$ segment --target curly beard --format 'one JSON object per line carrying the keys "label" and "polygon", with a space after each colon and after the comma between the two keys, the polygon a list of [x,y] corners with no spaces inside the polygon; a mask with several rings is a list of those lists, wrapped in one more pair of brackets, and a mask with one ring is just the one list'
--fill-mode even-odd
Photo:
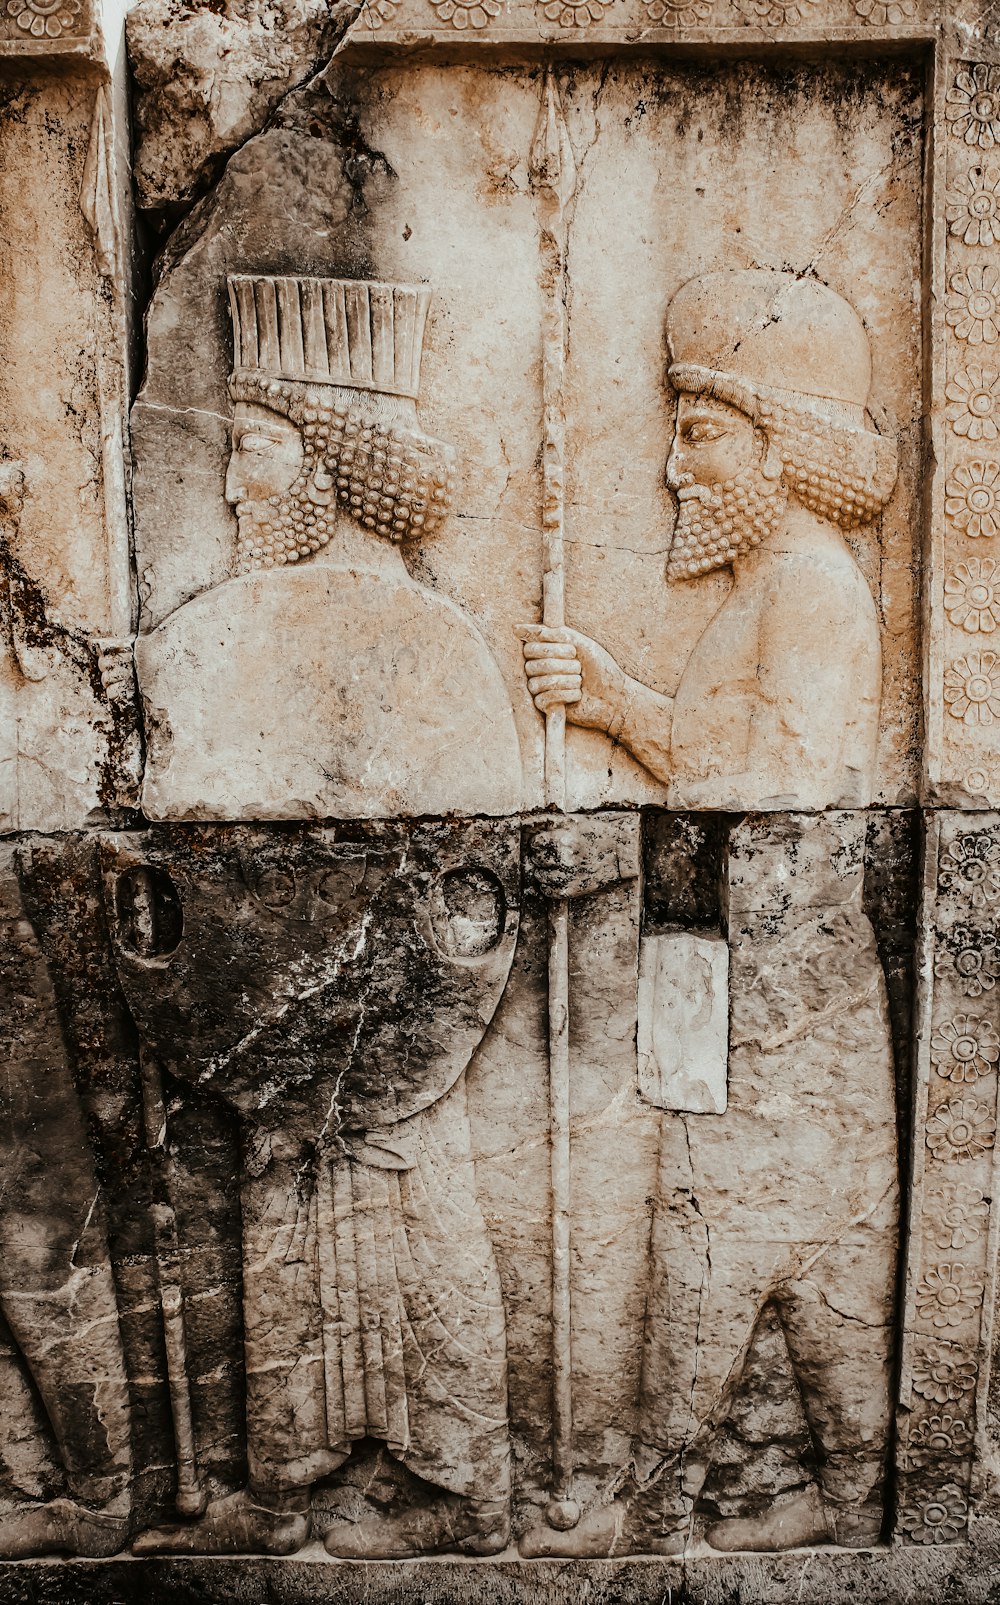
{"label": "curly beard", "polygon": [[452,501],[454,456],[452,449],[416,428],[367,420],[357,412],[316,406],[302,423],[305,452],[301,472],[291,488],[262,502],[240,502],[236,508],[238,527],[236,573],[244,573],[306,561],[330,542],[339,516],[346,514],[374,535],[398,543],[436,535],[447,515]]}
{"label": "curly beard", "polygon": [[667,582],[691,579],[728,564],[754,550],[774,532],[784,514],[789,493],[782,479],[766,476],[760,464],[753,464],[734,477],[710,486],[697,485],[689,480],[678,488],[678,513],[667,561]]}

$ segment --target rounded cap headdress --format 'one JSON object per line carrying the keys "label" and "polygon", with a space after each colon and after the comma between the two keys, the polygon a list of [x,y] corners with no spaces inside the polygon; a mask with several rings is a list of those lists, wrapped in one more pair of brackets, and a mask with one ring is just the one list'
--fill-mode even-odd
{"label": "rounded cap headdress", "polygon": [[807,414],[835,429],[856,433],[860,446],[867,437],[875,478],[891,487],[896,475],[896,444],[867,425],[866,410],[871,381],[871,357],[868,336],[858,314],[840,295],[818,281],[779,271],[750,269],[711,272],[690,280],[675,294],[668,311],[669,378],[676,391],[708,394],[756,417],[763,402]]}

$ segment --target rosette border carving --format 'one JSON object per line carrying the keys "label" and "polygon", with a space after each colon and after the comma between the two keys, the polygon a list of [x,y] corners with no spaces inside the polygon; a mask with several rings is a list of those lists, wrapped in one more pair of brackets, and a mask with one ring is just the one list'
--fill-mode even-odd
{"label": "rosette border carving", "polygon": [[924,1546],[960,1542],[967,1536],[974,1489],[972,1479],[977,1422],[984,1407],[994,1292],[990,1226],[996,1187],[996,1134],[1000,1054],[1000,945],[997,940],[993,877],[1000,846],[999,816],[946,812],[928,818],[926,894],[923,915],[934,943],[920,1025],[900,1425],[899,1429],[897,1535],[903,1543]]}

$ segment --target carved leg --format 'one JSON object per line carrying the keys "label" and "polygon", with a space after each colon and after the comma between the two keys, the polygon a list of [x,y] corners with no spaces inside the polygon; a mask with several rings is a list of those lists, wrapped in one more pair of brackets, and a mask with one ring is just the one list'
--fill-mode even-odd
{"label": "carved leg", "polygon": [[131,1470],[129,1399],[121,1347],[116,1294],[98,1203],[98,1188],[83,1119],[65,1057],[48,970],[32,927],[20,914],[19,892],[0,868],[0,928],[5,936],[4,978],[10,983],[0,1039],[6,1073],[0,1096],[0,1169],[5,1181],[4,1206],[0,1214],[0,1306],[44,1405],[65,1473],[69,1496],[43,1505],[26,1505],[3,1520],[0,1553],[6,1557],[61,1552],[98,1556],[116,1553],[127,1540]]}
{"label": "carved leg", "polygon": [[895,1219],[884,1229],[864,1229],[853,1232],[854,1241],[830,1246],[816,1261],[805,1277],[782,1290],[779,1306],[810,1429],[820,1450],[820,1479],[835,1542],[854,1549],[877,1543],[883,1523],[883,1486],[892,1420],[891,1394],[893,1293],[896,1257]]}
{"label": "carved leg", "polygon": [[[761,1274],[762,1245],[727,1231],[727,1222],[706,1220],[695,1201],[694,1179],[688,1169],[687,1186],[664,1187],[653,1224],[651,1285],[647,1302],[637,1444],[633,1458],[638,1489],[625,1527],[632,1552],[678,1553],[689,1540],[693,1509],[709,1469],[714,1435],[739,1384],[766,1292],[766,1274]],[[676,1154],[688,1117],[667,1115],[664,1124],[661,1164]]]}
{"label": "carved leg", "polygon": [[68,1554],[90,1558],[105,1558],[116,1554],[125,1546],[130,1520],[130,1500],[126,1493],[97,1511],[70,1499],[58,1499],[42,1504],[20,1506],[5,1515],[0,1530],[0,1559],[18,1559],[55,1554]]}
{"label": "carved leg", "polygon": [[659,1465],[652,1480],[639,1486],[632,1478],[611,1502],[596,1504],[585,1510],[576,1528],[561,1533],[542,1523],[532,1526],[521,1537],[518,1550],[526,1559],[545,1556],[573,1558],[606,1558],[639,1552],[662,1555],[682,1554],[689,1542],[694,1498],[681,1488],[680,1456],[674,1456]]}
{"label": "carved leg", "polygon": [[811,1485],[775,1499],[765,1514],[724,1520],[714,1524],[707,1531],[707,1540],[712,1547],[723,1552],[773,1552],[831,1542],[833,1535],[829,1518],[819,1491]]}
{"label": "carved leg", "polygon": [[[33,1233],[27,1229],[20,1233],[0,1233],[7,1273],[21,1286],[3,1291],[3,1312],[45,1406],[72,1497],[82,1508],[119,1510],[118,1502],[127,1495],[131,1473],[129,1402],[120,1347],[115,1291],[107,1265],[69,1268],[70,1243],[66,1243],[65,1277],[56,1284],[25,1263],[25,1255],[9,1253],[11,1236],[26,1244]],[[38,1223],[52,1245],[54,1222]],[[77,1223],[64,1222],[68,1235],[82,1219]]]}
{"label": "carved leg", "polygon": [[[574,1530],[558,1534],[540,1522],[520,1539],[522,1555],[589,1556],[634,1553],[681,1553],[690,1540],[692,1511],[710,1465],[711,1441],[738,1383],[764,1298],[764,1287],[757,1269],[762,1247],[730,1236],[727,1241],[713,1225],[709,1253],[709,1226],[692,1204],[690,1191],[664,1187],[653,1224],[650,1289],[647,1300],[638,1430],[631,1477],[612,1503],[590,1507]],[[667,1116],[663,1145],[668,1151],[682,1130],[681,1117]]]}

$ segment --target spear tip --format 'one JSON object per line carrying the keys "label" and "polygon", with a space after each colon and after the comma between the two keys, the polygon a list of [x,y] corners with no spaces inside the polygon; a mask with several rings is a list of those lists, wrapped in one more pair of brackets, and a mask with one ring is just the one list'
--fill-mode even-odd
{"label": "spear tip", "polygon": [[529,176],[537,189],[549,191],[561,207],[565,207],[573,195],[576,185],[576,169],[565,116],[553,67],[548,65],[543,79],[541,108],[529,158]]}

